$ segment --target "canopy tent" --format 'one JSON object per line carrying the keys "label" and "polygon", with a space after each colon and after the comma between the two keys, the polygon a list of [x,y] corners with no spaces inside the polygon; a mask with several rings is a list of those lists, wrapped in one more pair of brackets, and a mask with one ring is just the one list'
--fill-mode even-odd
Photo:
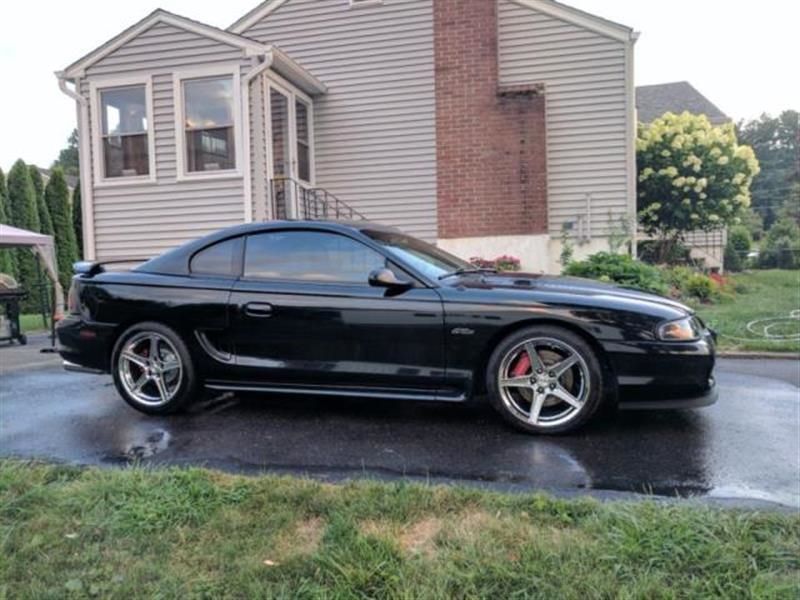
{"label": "canopy tent", "polygon": [[0,248],[29,247],[39,258],[53,284],[55,300],[54,305],[54,317],[59,318],[63,315],[64,305],[64,298],[63,289],[59,282],[54,240],[52,236],[42,234],[9,226],[0,223]]}

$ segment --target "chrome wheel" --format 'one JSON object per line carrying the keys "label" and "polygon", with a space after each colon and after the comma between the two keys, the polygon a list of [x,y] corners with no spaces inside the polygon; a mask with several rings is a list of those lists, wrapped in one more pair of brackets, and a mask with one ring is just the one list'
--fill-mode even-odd
{"label": "chrome wheel", "polygon": [[552,338],[541,337],[527,340],[512,348],[502,359],[498,372],[498,387],[502,401],[511,414],[528,424],[544,428],[560,426],[574,420],[581,412],[590,394],[590,378],[588,365],[577,350],[563,341]]}
{"label": "chrome wheel", "polygon": [[171,342],[161,334],[146,330],[133,336],[123,346],[118,359],[118,375],[124,389],[133,400],[146,406],[155,407],[166,404],[175,396],[181,386],[183,375],[183,368],[179,354]]}

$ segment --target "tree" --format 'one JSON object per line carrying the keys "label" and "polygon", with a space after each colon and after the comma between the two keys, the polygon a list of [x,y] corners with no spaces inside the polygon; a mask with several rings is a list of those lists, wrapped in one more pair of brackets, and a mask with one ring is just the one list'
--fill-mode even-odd
{"label": "tree", "polygon": [[759,255],[759,266],[763,268],[778,268],[789,269],[796,268],[800,263],[800,227],[791,219],[784,218],[775,222],[768,232],[763,246]]}
{"label": "tree", "polygon": [[82,211],[82,207],[80,183],[79,181],[73,191],[71,202],[72,213],[73,217],[73,227],[75,234],[77,254],[79,259],[83,257],[83,234]]}
{"label": "tree", "polygon": [[747,256],[752,246],[752,238],[750,232],[746,226],[742,225],[736,225],[730,228],[726,245],[724,252],[724,266],[726,270],[734,272],[742,270],[747,262]]}
{"label": "tree", "polygon": [[785,110],[777,118],[764,114],[758,119],[739,123],[737,127],[739,140],[753,147],[761,168],[761,173],[754,181],[751,189],[753,209],[764,217],[766,230],[779,218],[779,210],[790,203],[793,185],[800,183],[800,114],[794,110]]}
{"label": "tree", "polygon": [[[31,231],[39,231],[40,224],[37,211],[35,190],[28,167],[22,160],[17,160],[8,174],[8,194],[11,225],[23,229]],[[27,299],[23,302],[23,310],[33,309],[37,306],[38,296],[34,291],[39,282],[37,263],[34,255],[29,248],[19,248],[15,250],[18,279],[21,286],[29,292]]]}
{"label": "tree", "polygon": [[74,129],[68,138],[67,143],[67,147],[61,150],[58,157],[51,166],[51,169],[61,167],[66,175],[79,177],[79,145],[78,130]]}
{"label": "tree", "polygon": [[[3,248],[0,252],[0,272],[16,278],[17,273],[15,256],[12,250]],[[4,172],[0,168],[0,224],[10,224],[10,218],[8,210],[8,203],[6,183]]]}
{"label": "tree", "polygon": [[64,290],[68,290],[71,282],[73,263],[77,261],[77,250],[73,226],[73,221],[69,198],[69,192],[64,173],[62,168],[58,167],[53,170],[45,190],[46,201],[52,218],[55,232],[56,252],[59,274],[59,279]]}
{"label": "tree", "polygon": [[44,234],[49,235],[53,235],[53,226],[51,218],[45,202],[44,193],[44,185],[42,176],[38,167],[34,165],[29,165],[30,176],[35,190],[37,211],[40,226],[39,231]]}
{"label": "tree", "polygon": [[750,184],[759,171],[758,162],[751,147],[737,144],[736,135],[732,124],[713,127],[704,115],[695,115],[685,112],[680,115],[667,113],[648,125],[640,124],[637,138],[638,198],[639,220],[647,233],[658,238],[660,254],[668,255],[676,244],[682,241],[685,233],[694,230],[713,231],[738,222],[742,212],[750,203]]}

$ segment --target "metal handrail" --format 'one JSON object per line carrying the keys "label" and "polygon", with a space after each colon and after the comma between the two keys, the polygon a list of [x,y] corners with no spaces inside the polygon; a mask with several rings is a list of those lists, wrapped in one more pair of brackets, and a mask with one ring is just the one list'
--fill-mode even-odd
{"label": "metal handrail", "polygon": [[295,198],[297,199],[296,205],[301,214],[298,216],[303,219],[316,220],[366,220],[365,216],[325,189],[317,187],[307,187],[295,179],[284,177],[276,177],[270,181],[270,194],[273,218],[285,219],[289,216],[288,202]]}

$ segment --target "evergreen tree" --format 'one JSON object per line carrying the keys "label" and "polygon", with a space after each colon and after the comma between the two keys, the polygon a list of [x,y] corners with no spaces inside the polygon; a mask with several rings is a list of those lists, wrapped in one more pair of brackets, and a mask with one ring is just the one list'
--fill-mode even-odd
{"label": "evergreen tree", "polygon": [[53,170],[45,190],[46,202],[52,218],[55,232],[56,251],[59,274],[59,279],[64,290],[68,290],[71,282],[73,263],[77,261],[77,251],[73,223],[72,213],[69,200],[69,192],[63,171],[60,167]]}
{"label": "evergreen tree", "polygon": [[[11,225],[18,228],[36,232],[40,227],[36,203],[35,189],[31,180],[30,172],[24,161],[18,160],[12,167],[9,173],[7,183]],[[39,281],[36,258],[29,248],[19,248],[15,250],[18,276],[17,280],[23,288],[29,292],[27,299],[23,302],[23,310],[35,310],[38,304],[38,295],[36,287]]]}
{"label": "evergreen tree", "polygon": [[[0,224],[10,224],[10,218],[8,210],[8,202],[5,175],[1,168],[0,170]],[[8,249],[0,249],[0,272],[16,278],[16,263],[15,256],[12,250]]]}
{"label": "evergreen tree", "polygon": [[36,196],[36,204],[40,227],[38,231],[47,235],[53,235],[53,227],[51,218],[45,202],[44,193],[44,185],[42,176],[38,167],[34,165],[29,165],[29,169]]}
{"label": "evergreen tree", "polygon": [[79,181],[73,191],[71,203],[73,218],[73,226],[75,234],[77,252],[79,260],[83,257],[83,239],[82,206],[80,183]]}

